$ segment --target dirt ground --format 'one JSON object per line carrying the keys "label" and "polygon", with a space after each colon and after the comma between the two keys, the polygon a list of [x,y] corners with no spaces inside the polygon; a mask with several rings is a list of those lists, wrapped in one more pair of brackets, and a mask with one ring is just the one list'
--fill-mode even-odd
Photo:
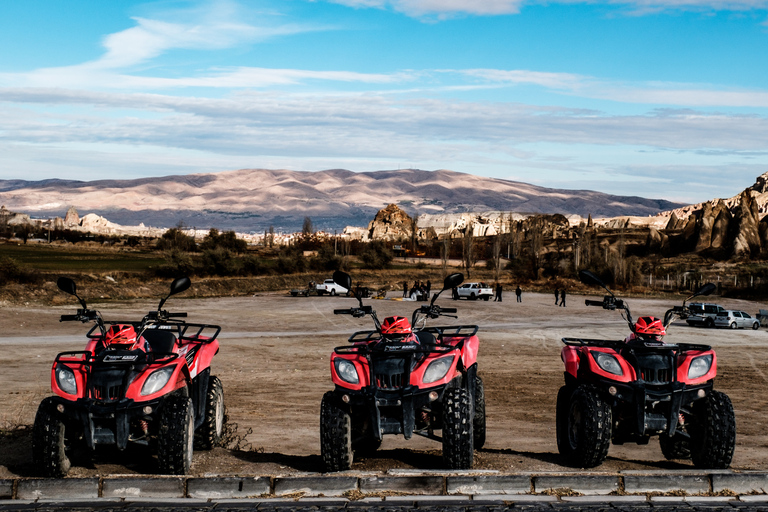
{"label": "dirt ground", "polygon": [[[333,308],[351,307],[354,299],[339,297],[291,297],[284,293],[262,294],[244,298],[190,299],[174,296],[165,307],[174,311],[188,311],[190,321],[222,324],[221,350],[212,367],[223,383],[229,420],[240,439],[239,448],[195,453],[192,474],[284,474],[322,471],[319,441],[319,408],[322,394],[333,387],[329,376],[329,356],[334,346],[344,345],[352,331],[370,329],[370,320],[332,315]],[[619,313],[584,306],[584,296],[568,296],[568,307],[555,307],[551,295],[524,293],[520,304],[509,293],[503,302],[451,301],[449,297],[441,298],[442,305],[459,307],[459,320],[445,319],[442,324],[476,324],[480,326],[479,374],[484,378],[487,397],[487,445],[475,455],[475,468],[508,472],[569,470],[560,465],[555,440],[555,397],[564,377],[560,359],[561,337],[623,338],[628,330]],[[0,478],[14,475],[33,476],[29,430],[39,401],[50,393],[50,366],[57,352],[82,349],[87,325],[57,322],[59,314],[74,313],[75,303],[61,306],[7,306],[0,308],[0,383]],[[719,371],[715,387],[731,396],[736,412],[737,443],[732,469],[768,469],[768,436],[765,429],[765,391],[768,380],[768,333],[765,329],[737,331],[695,328],[679,323],[672,327],[666,341],[710,344],[717,350]],[[353,470],[378,471],[394,468],[441,469],[441,444],[419,437],[406,441],[402,437],[386,436],[381,449],[372,457],[355,461]],[[648,446],[611,446],[608,459],[598,470],[647,469],[686,469],[690,464],[665,461],[655,439]],[[104,450],[86,467],[74,467],[71,476],[156,472],[156,466],[150,455],[138,449],[123,453]],[[99,305],[105,319],[138,318],[155,305],[154,300]],[[674,302],[655,299],[629,299],[634,313],[661,316]],[[370,300],[381,318],[394,314],[410,315],[416,304],[394,300]],[[719,300],[721,305],[754,313],[765,305],[737,300]]]}

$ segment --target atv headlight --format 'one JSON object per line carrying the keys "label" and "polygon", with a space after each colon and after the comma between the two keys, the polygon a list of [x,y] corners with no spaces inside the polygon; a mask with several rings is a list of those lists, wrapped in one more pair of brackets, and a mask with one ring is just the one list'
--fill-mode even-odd
{"label": "atv headlight", "polygon": [[174,367],[169,367],[165,368],[162,368],[153,372],[146,380],[143,386],[140,394],[143,396],[151,395],[161,390],[168,382],[174,371]]}
{"label": "atv headlight", "polygon": [[707,354],[709,355],[700,356],[693,359],[689,367],[688,374],[688,379],[695,379],[700,377],[708,373],[711,367],[712,363],[712,354]]}
{"label": "atv headlight", "polygon": [[426,383],[432,383],[443,379],[453,364],[454,357],[446,357],[435,360],[430,363],[425,372],[423,382]]}
{"label": "atv headlight", "polygon": [[359,384],[359,377],[356,369],[353,363],[345,359],[337,358],[335,361],[335,365],[336,371],[340,378],[344,381],[353,384]]}
{"label": "atv headlight", "polygon": [[73,371],[69,368],[59,364],[56,369],[56,380],[58,385],[61,390],[68,394],[73,395],[77,395],[77,382]]}
{"label": "atv headlight", "polygon": [[621,366],[616,357],[606,353],[602,352],[592,352],[593,357],[597,364],[602,370],[615,375],[622,375],[623,373]]}

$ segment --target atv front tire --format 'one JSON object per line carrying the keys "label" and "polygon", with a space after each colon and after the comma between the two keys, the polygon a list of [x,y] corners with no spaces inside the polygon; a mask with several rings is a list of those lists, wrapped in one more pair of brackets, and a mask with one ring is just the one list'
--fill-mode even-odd
{"label": "atv front tire", "polygon": [[56,404],[50,396],[42,401],[36,414],[33,429],[33,460],[36,468],[40,470],[42,476],[52,478],[61,478],[67,475],[71,467],[71,463],[66,451],[66,429],[63,421],[56,411]]}
{"label": "atv front tire", "polygon": [[606,458],[611,440],[612,418],[612,412],[609,404],[604,401],[597,390],[592,386],[579,386],[571,395],[566,411],[560,412],[567,414],[562,420],[564,424],[558,433],[558,445],[568,464],[574,467],[590,468],[602,464]]}
{"label": "atv front tire", "polygon": [[333,391],[329,391],[324,394],[321,402],[320,427],[321,453],[327,472],[350,470],[353,460],[351,419],[348,411]]}
{"label": "atv front tire", "polygon": [[729,467],[735,447],[736,430],[734,410],[731,402],[728,396],[721,392],[713,390],[710,394],[694,403],[694,414],[695,422],[691,426],[690,433],[691,437],[690,444],[691,457],[694,465],[698,468],[715,469],[725,469]]}
{"label": "atv front tire", "polygon": [[221,443],[225,419],[225,414],[223,388],[222,384],[219,378],[215,376],[211,376],[208,383],[208,388],[204,405],[204,419],[202,424],[198,428],[195,433],[195,449],[210,450]]}
{"label": "atv front tire", "polygon": [[667,460],[686,459],[691,459],[690,443],[689,439],[683,436],[678,434],[672,437],[663,434],[659,437],[659,441],[662,453]]}
{"label": "atv front tire", "polygon": [[160,472],[165,474],[182,475],[187,474],[191,467],[194,439],[194,409],[191,398],[180,395],[171,395],[165,399],[159,419],[158,446],[158,464]]}
{"label": "atv front tire", "polygon": [[484,446],[486,439],[486,415],[485,400],[484,385],[482,380],[478,375],[475,379],[475,398],[473,424],[473,431],[474,449],[479,450]]}
{"label": "atv front tire", "polygon": [[449,469],[471,469],[473,465],[474,448],[473,419],[471,415],[472,408],[468,391],[463,388],[452,388],[445,392],[443,404],[443,413],[442,444],[444,465]]}

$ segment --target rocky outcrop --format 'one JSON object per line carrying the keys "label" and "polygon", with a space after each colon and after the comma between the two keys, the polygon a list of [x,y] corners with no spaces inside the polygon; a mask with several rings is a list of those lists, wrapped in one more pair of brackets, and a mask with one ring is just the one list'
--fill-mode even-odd
{"label": "rocky outcrop", "polygon": [[746,258],[759,255],[761,249],[761,245],[759,227],[759,214],[757,202],[753,198],[751,190],[749,189],[743,191],[739,198],[738,206],[735,210],[734,215],[734,232],[733,249],[731,255],[734,258]]}
{"label": "rocky outcrop", "polygon": [[66,213],[64,220],[64,226],[71,227],[80,225],[80,219],[79,214],[75,206],[70,206]]}
{"label": "rocky outcrop", "polygon": [[369,239],[374,240],[383,240],[387,241],[408,240],[412,235],[415,224],[412,218],[395,204],[391,204],[379,211],[368,226]]}

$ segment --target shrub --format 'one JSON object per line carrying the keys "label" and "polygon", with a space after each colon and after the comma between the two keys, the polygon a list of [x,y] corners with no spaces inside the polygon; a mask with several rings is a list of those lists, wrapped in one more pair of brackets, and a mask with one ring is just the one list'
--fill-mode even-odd
{"label": "shrub", "polygon": [[365,268],[372,269],[384,269],[389,267],[393,258],[393,253],[382,241],[372,241],[360,252],[359,256]]}

